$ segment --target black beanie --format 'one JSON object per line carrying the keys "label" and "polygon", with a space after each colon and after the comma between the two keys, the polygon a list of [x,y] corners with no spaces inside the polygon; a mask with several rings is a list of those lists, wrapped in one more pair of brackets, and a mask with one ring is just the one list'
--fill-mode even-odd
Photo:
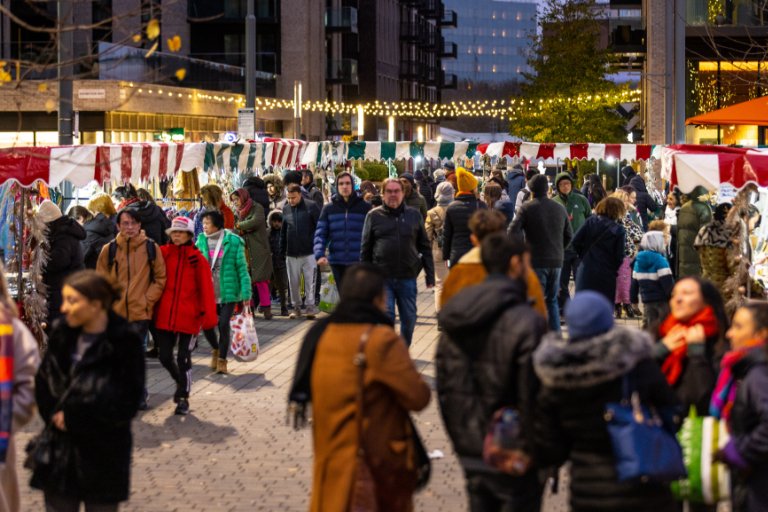
{"label": "black beanie", "polygon": [[546,176],[540,174],[533,177],[529,182],[529,187],[532,193],[533,197],[537,198],[546,197],[549,187],[549,183]]}

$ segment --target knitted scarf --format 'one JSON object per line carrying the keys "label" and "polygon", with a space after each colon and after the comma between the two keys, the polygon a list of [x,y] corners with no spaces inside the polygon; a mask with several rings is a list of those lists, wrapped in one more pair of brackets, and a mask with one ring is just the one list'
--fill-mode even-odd
{"label": "knitted scarf", "polygon": [[241,221],[246,218],[250,212],[253,206],[253,201],[251,198],[249,193],[243,188],[240,188],[235,191],[240,200],[240,207],[238,210],[238,216]]}
{"label": "knitted scarf", "polygon": [[[696,325],[702,325],[707,338],[716,335],[718,331],[717,319],[712,308],[707,306],[687,321],[683,322],[679,321],[670,314],[662,324],[659,330],[661,337],[666,336],[675,326],[680,325],[687,327],[692,327]],[[662,365],[662,370],[669,384],[673,386],[676,384],[683,370],[684,363],[687,357],[687,343],[671,352],[667,357]]]}
{"label": "knitted scarf", "polygon": [[12,317],[0,307],[0,462],[5,462],[10,439],[13,413],[13,399],[14,355],[13,328]]}
{"label": "knitted scarf", "polygon": [[716,418],[725,420],[728,423],[738,389],[738,382],[733,374],[733,366],[740,361],[749,353],[751,349],[765,345],[765,340],[759,340],[751,340],[739,349],[727,352],[723,357],[721,361],[721,368],[711,400],[710,405],[710,414]]}

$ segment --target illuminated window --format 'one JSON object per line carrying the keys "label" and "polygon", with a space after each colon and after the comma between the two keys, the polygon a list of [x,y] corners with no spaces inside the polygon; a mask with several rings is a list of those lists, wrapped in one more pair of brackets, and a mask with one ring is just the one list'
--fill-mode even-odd
{"label": "illuminated window", "polygon": [[501,35],[501,37],[505,38],[507,34],[506,30],[502,30]]}
{"label": "illuminated window", "polygon": [[483,53],[483,48],[480,46],[477,47],[477,52],[476,52],[478,55],[482,55]]}
{"label": "illuminated window", "polygon": [[497,71],[497,67],[498,66],[494,65],[492,67],[492,73],[496,73]]}
{"label": "illuminated window", "polygon": [[492,54],[495,55],[497,54],[497,51],[495,47],[493,48],[492,49]]}
{"label": "illuminated window", "polygon": [[522,13],[520,12],[518,12],[516,16],[516,21],[521,21],[522,19]]}

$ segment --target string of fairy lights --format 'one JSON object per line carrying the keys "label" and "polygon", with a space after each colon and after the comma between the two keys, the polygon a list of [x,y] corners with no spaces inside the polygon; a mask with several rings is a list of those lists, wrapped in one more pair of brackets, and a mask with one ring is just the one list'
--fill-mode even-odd
{"label": "string of fairy lights", "polygon": [[[325,100],[308,100],[302,102],[302,111],[308,113],[320,113],[328,115],[356,115],[361,108],[365,116],[381,116],[401,118],[435,119],[465,117],[489,117],[501,119],[508,119],[523,113],[532,113],[563,104],[602,106],[616,105],[620,103],[638,101],[641,95],[640,90],[622,90],[622,91],[600,94],[587,94],[574,97],[556,97],[545,99],[512,98],[505,100],[477,100],[455,101],[444,103],[420,102],[387,102],[375,101],[360,104]],[[187,90],[181,93],[178,88],[172,89],[160,87],[134,86],[131,82],[129,86],[135,89],[135,94],[159,97],[173,97],[220,103],[230,103],[242,108],[245,104],[243,95],[223,94],[213,94]],[[257,97],[254,106],[257,111],[293,110],[295,102],[291,99],[269,98]]]}

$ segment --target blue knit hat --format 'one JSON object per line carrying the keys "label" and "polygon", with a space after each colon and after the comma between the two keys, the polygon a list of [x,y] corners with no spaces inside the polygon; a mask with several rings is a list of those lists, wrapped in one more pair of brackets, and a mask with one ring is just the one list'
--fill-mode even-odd
{"label": "blue knit hat", "polygon": [[614,325],[614,315],[613,306],[604,295],[594,291],[586,290],[577,293],[566,305],[564,311],[570,339],[577,340],[595,337],[612,329]]}

